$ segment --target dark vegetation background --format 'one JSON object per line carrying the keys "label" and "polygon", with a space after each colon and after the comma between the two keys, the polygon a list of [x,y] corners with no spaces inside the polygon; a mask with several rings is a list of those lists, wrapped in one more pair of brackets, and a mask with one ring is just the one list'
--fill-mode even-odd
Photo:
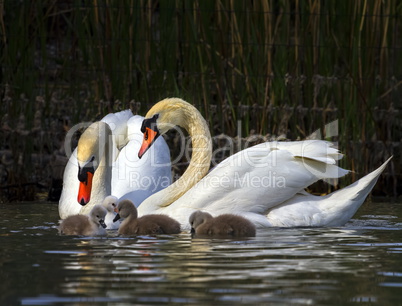
{"label": "dark vegetation background", "polygon": [[[260,134],[266,139],[286,138],[291,140],[304,139],[317,129],[326,137],[325,125],[338,119],[339,134],[335,137],[327,138],[338,143],[345,156],[340,165],[354,172],[341,182],[345,185],[378,167],[391,154],[394,158],[374,190],[375,195],[394,197],[402,194],[401,169],[402,2],[395,0],[350,1],[346,0],[271,0],[261,1],[213,0],[123,0],[95,0],[89,1],[61,0],[25,1],[5,0],[0,2],[0,197],[2,201],[30,200],[46,198],[57,200],[66,159],[63,147],[65,134],[75,123],[99,119],[108,113],[128,108],[142,115],[158,100],[171,96],[179,96],[197,106],[208,121],[213,135],[224,134],[235,137],[236,142],[261,141]],[[179,174],[187,164],[174,165],[175,174]],[[312,191],[323,192],[331,188],[318,185]],[[169,144],[175,144],[175,135],[168,135]],[[225,142],[218,139],[214,146],[224,146]]]}

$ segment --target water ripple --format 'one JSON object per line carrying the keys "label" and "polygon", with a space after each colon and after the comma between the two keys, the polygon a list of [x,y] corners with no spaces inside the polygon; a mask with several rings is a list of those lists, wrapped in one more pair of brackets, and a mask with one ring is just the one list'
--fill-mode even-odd
{"label": "water ripple", "polygon": [[0,304],[4,305],[109,304],[219,304],[247,303],[254,304],[327,304],[368,303],[395,304],[402,286],[402,259],[401,218],[390,213],[400,208],[387,205],[381,208],[378,215],[366,209],[362,215],[341,228],[276,228],[259,230],[255,239],[192,239],[190,234],[133,237],[129,238],[118,237],[116,232],[109,231],[107,237],[60,236],[57,232],[57,208],[50,207],[54,220],[50,221],[48,212],[31,214],[26,205],[15,212],[16,220],[7,215],[0,222],[2,245],[0,252],[0,274],[5,281],[0,287]]}

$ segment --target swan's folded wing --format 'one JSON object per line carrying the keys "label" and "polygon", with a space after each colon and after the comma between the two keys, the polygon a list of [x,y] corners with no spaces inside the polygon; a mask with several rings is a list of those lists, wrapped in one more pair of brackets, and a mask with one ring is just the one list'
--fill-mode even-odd
{"label": "swan's folded wing", "polygon": [[130,118],[133,117],[131,110],[126,110],[115,113],[110,113],[100,120],[108,124],[112,131],[113,136],[114,146],[119,149],[126,145],[128,140],[127,135],[127,123]]}
{"label": "swan's folded wing", "polygon": [[[329,143],[322,141],[308,141],[308,143],[298,142],[290,144],[277,142],[265,143],[241,151],[225,160],[221,163],[184,195],[180,202],[189,205],[194,209],[203,209],[217,214],[229,211],[264,213],[269,209],[289,199],[302,190],[318,180],[325,178],[338,178],[349,172],[333,164],[338,155],[337,150],[330,147]],[[327,149],[328,154],[324,154]]]}
{"label": "swan's folded wing", "polygon": [[[336,161],[343,157],[337,149],[333,148],[331,143],[319,140],[305,140],[307,141],[285,142],[266,142],[243,150],[226,159],[210,172],[216,169],[223,169],[215,171],[221,171],[226,168],[240,167],[249,172],[251,168],[279,168],[286,165],[286,162],[298,160],[298,162],[303,164],[307,171],[315,175],[317,179],[338,178],[346,175],[349,171],[341,168],[336,165]],[[287,155],[289,157],[284,159]]]}
{"label": "swan's folded wing", "polygon": [[336,161],[341,159],[344,156],[337,149],[333,147],[333,144],[327,141],[319,140],[307,140],[303,141],[283,142],[276,142],[278,149],[282,150],[286,150],[290,152],[295,156],[312,159],[321,162],[328,164],[336,164]]}

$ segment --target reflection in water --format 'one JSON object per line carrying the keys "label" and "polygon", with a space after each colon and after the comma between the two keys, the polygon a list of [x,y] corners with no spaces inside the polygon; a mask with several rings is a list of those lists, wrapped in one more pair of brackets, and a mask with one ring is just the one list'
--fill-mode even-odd
{"label": "reflection in water", "polygon": [[[372,302],[387,304],[399,302],[399,292],[402,282],[401,257],[402,247],[400,219],[397,214],[387,214],[387,206],[377,215],[367,210],[345,227],[328,229],[318,228],[272,229],[260,230],[255,238],[238,240],[224,239],[192,239],[190,234],[169,235],[154,237],[121,238],[112,232],[108,237],[100,238],[59,236],[56,229],[57,221],[57,209],[49,205],[33,214],[31,204],[11,209],[0,207],[5,217],[0,222],[0,236],[4,245],[0,252],[1,274],[3,280],[1,287],[1,304],[48,305],[64,303],[80,304],[85,303],[107,304],[122,303],[148,303],[153,304],[174,303],[195,304],[240,302],[249,303],[309,304],[316,303],[335,304],[351,302]],[[49,214],[54,221],[49,223]]]}

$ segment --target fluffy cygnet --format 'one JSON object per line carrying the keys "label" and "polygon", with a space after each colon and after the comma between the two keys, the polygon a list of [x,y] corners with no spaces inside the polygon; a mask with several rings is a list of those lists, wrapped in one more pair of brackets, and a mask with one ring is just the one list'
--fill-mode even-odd
{"label": "fluffy cygnet", "polygon": [[59,233],[66,235],[81,235],[90,236],[105,235],[106,233],[105,229],[106,227],[104,220],[107,213],[106,209],[100,205],[95,205],[91,210],[89,215],[73,215],[68,217],[62,221],[59,227]]}
{"label": "fluffy cygnet", "polygon": [[105,223],[107,227],[108,230],[117,230],[119,227],[121,223],[120,221],[114,222],[113,221],[116,215],[115,208],[117,207],[118,203],[118,198],[114,196],[110,195],[105,198],[102,204],[102,206],[106,208],[107,212],[105,219]]}
{"label": "fluffy cygnet", "polygon": [[231,214],[223,214],[218,216],[214,218],[209,213],[200,211],[194,211],[190,216],[189,220],[191,227],[191,232],[198,236],[241,237],[252,237],[256,235],[256,229],[253,223],[246,219],[240,216]]}
{"label": "fluffy cygnet", "polygon": [[164,215],[146,215],[138,218],[137,210],[133,203],[129,200],[122,200],[118,205],[116,210],[117,214],[114,220],[115,221],[119,220],[120,218],[124,218],[119,228],[118,233],[121,235],[141,235],[164,234],[176,234],[181,232],[180,225],[176,220]]}

